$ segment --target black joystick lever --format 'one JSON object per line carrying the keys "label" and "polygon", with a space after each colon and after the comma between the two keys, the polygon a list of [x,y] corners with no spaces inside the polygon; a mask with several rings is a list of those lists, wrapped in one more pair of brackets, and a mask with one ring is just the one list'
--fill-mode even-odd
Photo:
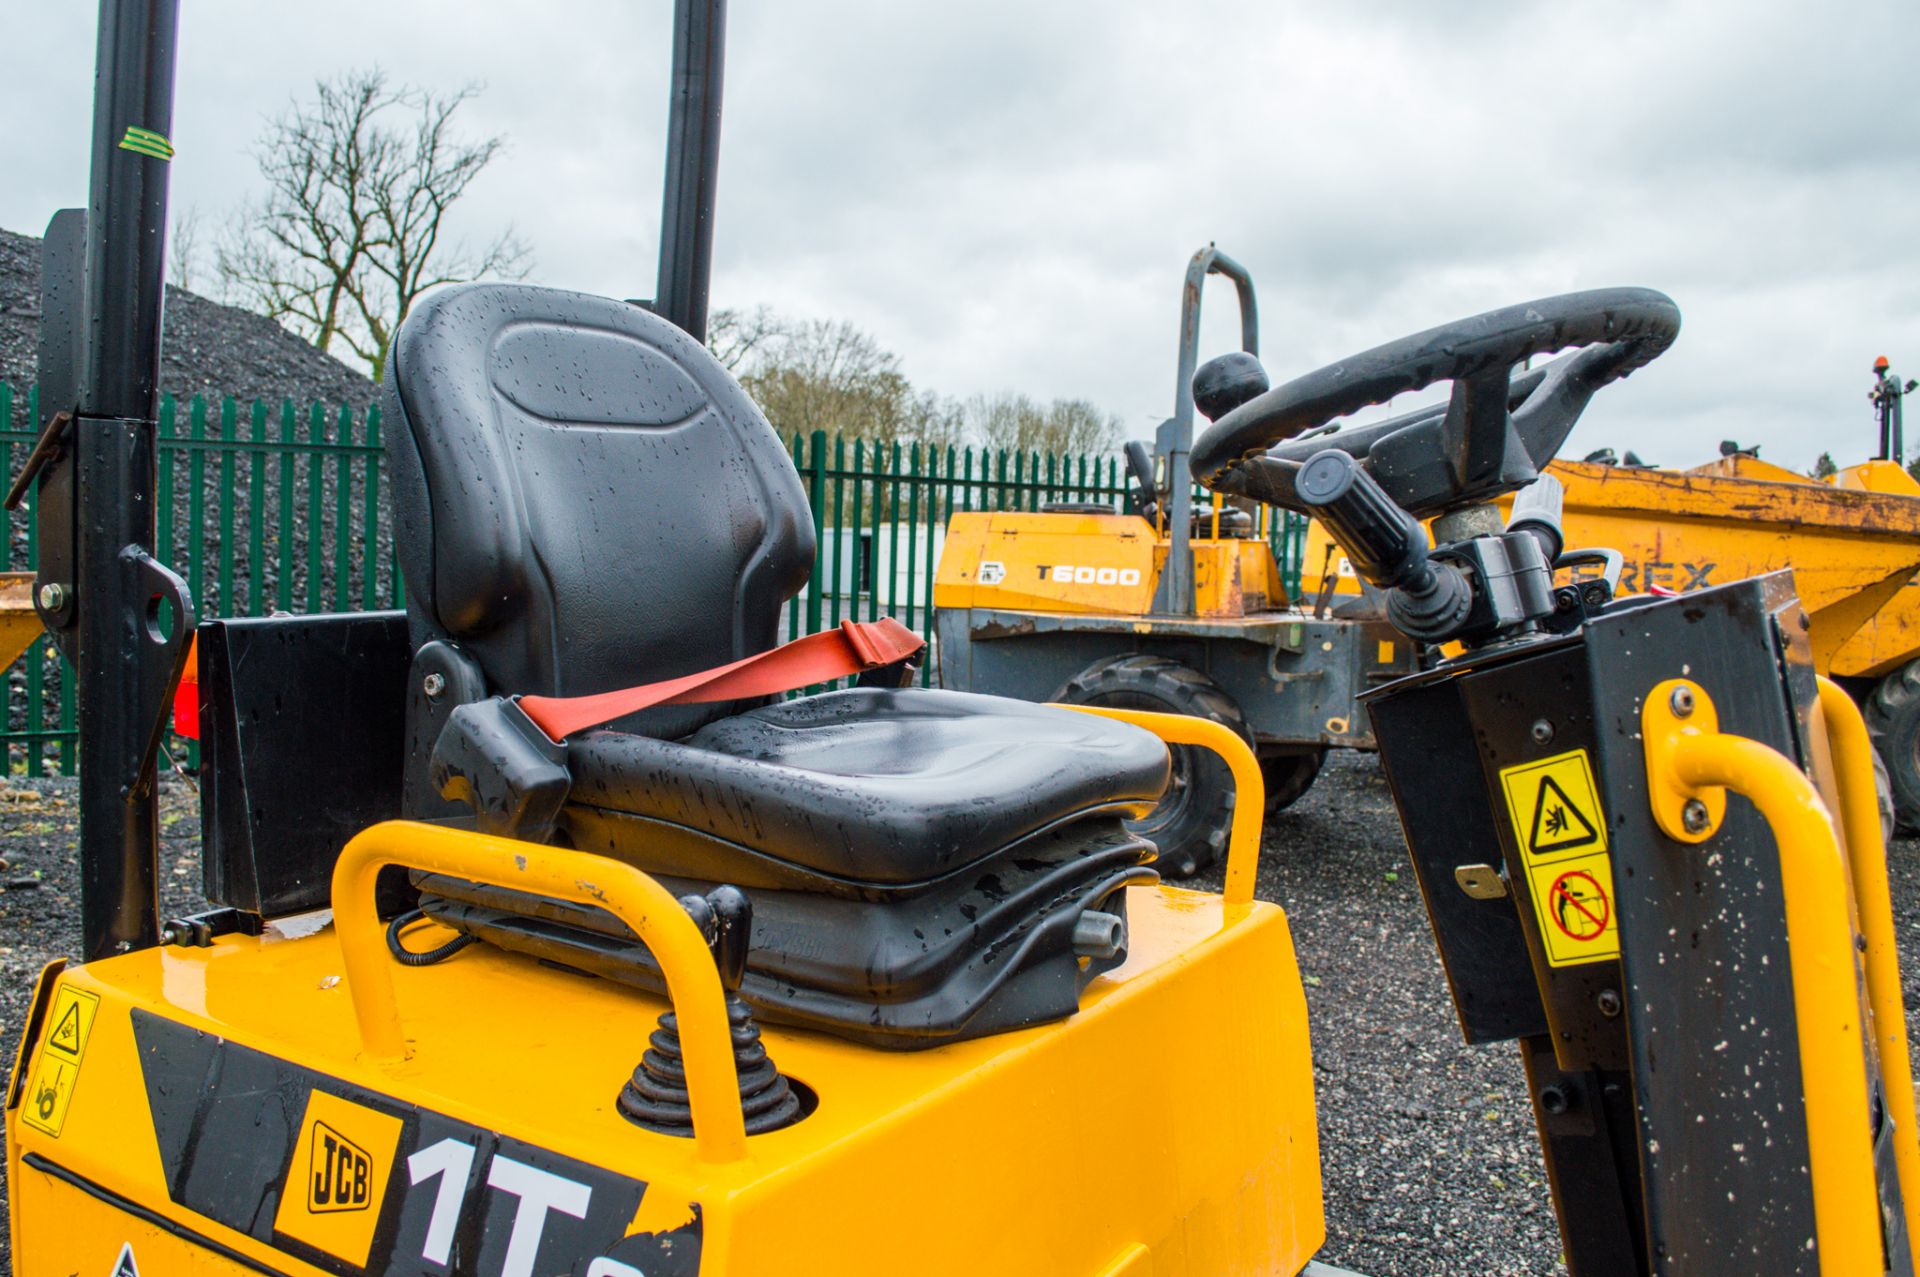
{"label": "black joystick lever", "polygon": [[1299,504],[1324,523],[1331,535],[1347,552],[1354,571],[1371,584],[1391,590],[1388,601],[1389,620],[1414,639],[1437,642],[1454,634],[1472,605],[1472,589],[1464,573],[1452,563],[1430,559],[1427,534],[1419,521],[1396,504],[1351,454],[1329,447],[1305,461],[1294,480]]}
{"label": "black joystick lever", "polygon": [[[703,897],[690,895],[679,899],[710,945],[724,991],[746,1133],[753,1135],[783,1128],[804,1117],[799,1093],[769,1058],[751,1010],[737,994],[746,970],[752,919],[752,901],[737,887],[722,884]],[[623,1116],[647,1129],[687,1138],[693,1134],[692,1114],[676,1014],[670,1010],[662,1013],[642,1060],[618,1096],[617,1105]]]}

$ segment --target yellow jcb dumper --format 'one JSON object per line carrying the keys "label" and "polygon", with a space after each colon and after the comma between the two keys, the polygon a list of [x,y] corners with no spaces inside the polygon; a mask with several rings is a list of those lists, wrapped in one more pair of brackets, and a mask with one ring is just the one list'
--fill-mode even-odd
{"label": "yellow jcb dumper", "polygon": [[[1218,723],[1109,708],[1070,709],[906,685],[918,644],[884,621],[772,646],[815,545],[800,480],[766,419],[699,342],[713,155],[689,120],[717,123],[718,0],[680,4],[675,144],[661,296],[652,308],[550,289],[480,283],[432,294],[398,330],[383,391],[409,595],[406,613],[206,620],[197,627],[209,913],[162,922],[155,909],[154,749],[194,619],[191,597],[153,558],[152,456],[174,16],[171,0],[104,0],[93,206],[50,227],[42,374],[52,385],[38,460],[42,620],[79,670],[84,953],[41,974],[5,1103],[15,1273],[663,1277],[670,1274],[1317,1274],[1325,1235],[1305,1000],[1283,911],[1252,898],[1262,801],[1253,751]],[[1569,1266],[1576,1277],[1911,1274],[1920,1149],[1864,729],[1850,701],[1820,685],[1786,573],[1663,600],[1553,584],[1562,551],[1553,482],[1536,477],[1594,391],[1665,350],[1679,315],[1660,293],[1626,288],[1536,300],[1385,345],[1232,406],[1195,445],[1194,473],[1210,487],[1323,518],[1406,633],[1463,655],[1370,692],[1368,705],[1465,1034],[1521,1050]],[[1240,787],[1223,894],[1158,884],[1149,843],[1124,829],[1166,786],[1168,742],[1218,750]],[[1456,413],[1416,435],[1302,434],[1405,389],[1451,378]],[[1567,348],[1533,397],[1507,412],[1510,367]],[[1209,1078],[1174,1110],[1144,1097],[1168,1071]],[[864,685],[783,700],[783,688],[857,670]],[[1420,520],[1470,533],[1432,546]]]}

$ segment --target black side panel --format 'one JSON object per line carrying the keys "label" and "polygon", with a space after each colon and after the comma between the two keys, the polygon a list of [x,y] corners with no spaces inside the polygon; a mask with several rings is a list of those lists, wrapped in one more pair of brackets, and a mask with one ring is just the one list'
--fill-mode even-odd
{"label": "black side panel", "polygon": [[410,650],[404,613],[384,612],[208,621],[198,628],[204,791],[202,805],[205,889],[213,902],[270,918],[326,906],[332,866],[346,841],[370,824],[400,815],[404,749],[403,711]]}
{"label": "black side panel", "polygon": [[1367,702],[1382,741],[1381,761],[1403,818],[1405,837],[1465,1038],[1475,1044],[1548,1034],[1548,1021],[1532,971],[1527,941],[1513,895],[1487,900],[1469,898],[1455,881],[1455,868],[1477,864],[1498,868],[1502,860],[1501,838],[1482,773],[1479,753],[1457,681],[1407,682]]}
{"label": "black side panel", "polygon": [[[414,310],[397,335],[384,389],[395,508],[414,641],[447,640],[479,663],[492,694],[589,694],[696,672],[775,645],[785,602],[806,580],[815,547],[805,492],[781,441],[740,387],[703,347],[661,317],[626,303],[549,289],[480,283],[438,291]],[[673,739],[745,706],[722,704],[650,708],[621,727]]]}
{"label": "black side panel", "polygon": [[1614,879],[1630,1041],[1637,1094],[1648,1226],[1655,1273],[1708,1277],[1819,1273],[1818,1257],[1805,1246],[1814,1231],[1806,1125],[1778,856],[1769,829],[1748,801],[1730,796],[1721,832],[1707,843],[1687,847],[1669,841],[1654,824],[1647,795],[1640,720],[1643,694],[1664,679],[1690,676],[1713,698],[1722,731],[1752,738],[1799,760],[1768,583],[1763,578],[1602,615],[1589,624],[1587,644],[1601,772],[1614,833]]}

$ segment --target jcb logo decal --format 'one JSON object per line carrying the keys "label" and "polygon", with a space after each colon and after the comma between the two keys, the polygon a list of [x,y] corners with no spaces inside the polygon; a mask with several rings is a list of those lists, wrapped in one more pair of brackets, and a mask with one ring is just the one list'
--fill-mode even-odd
{"label": "jcb logo decal", "polygon": [[311,1169],[308,1206],[312,1213],[364,1210],[371,1204],[370,1184],[372,1164],[367,1152],[325,1123],[316,1120],[309,1135]]}
{"label": "jcb logo decal", "polygon": [[274,1223],[277,1231],[353,1265],[365,1266],[372,1245],[403,1124],[400,1118],[316,1089],[310,1092],[296,1144],[286,1165],[287,1180]]}

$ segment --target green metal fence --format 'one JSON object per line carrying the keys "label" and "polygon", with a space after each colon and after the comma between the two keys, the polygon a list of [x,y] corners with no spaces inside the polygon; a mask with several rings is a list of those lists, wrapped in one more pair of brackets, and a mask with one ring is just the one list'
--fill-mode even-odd
{"label": "green metal fence", "polygon": [[[183,405],[168,396],[160,411],[156,513],[160,559],[185,576],[203,617],[398,608],[404,591],[396,560],[378,407],[211,402],[197,396]],[[957,510],[1034,510],[1061,500],[1119,504],[1128,483],[1117,456],[1066,456],[833,437],[817,432],[791,440],[792,457],[807,491],[820,543],[808,584],[788,606],[788,639],[854,620],[893,616],[932,639],[932,584],[947,521]],[[1,739],[12,774],[72,774],[76,767],[74,683],[65,662],[43,637],[8,671]],[[38,401],[0,381],[0,474],[13,475],[33,443]],[[0,571],[37,567],[36,492],[9,518]],[[1272,540],[1289,592],[1297,594],[1303,523],[1274,519]],[[197,766],[197,746],[170,739],[167,760]]]}
{"label": "green metal fence", "polygon": [[[399,606],[400,582],[394,558],[378,406],[359,411],[344,406],[210,402],[198,396],[183,404],[167,395],[160,407],[156,507],[159,558],[184,576],[203,616],[372,609]],[[74,687],[70,668],[44,637],[6,672],[6,715],[0,736],[12,774],[72,774],[76,769]],[[0,474],[14,475],[34,442],[38,392],[22,393],[0,381]],[[37,491],[31,490],[21,509],[11,513],[0,553],[0,570],[33,570],[38,562]],[[196,766],[197,746],[170,739],[169,760]]]}

